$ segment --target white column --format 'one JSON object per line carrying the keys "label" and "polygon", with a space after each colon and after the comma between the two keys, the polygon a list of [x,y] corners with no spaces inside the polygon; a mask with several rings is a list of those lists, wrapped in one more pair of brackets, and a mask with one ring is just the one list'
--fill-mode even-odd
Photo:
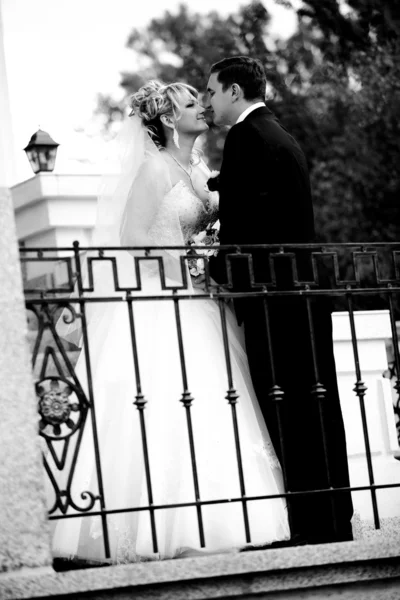
{"label": "white column", "polygon": [[[384,378],[383,374],[388,368],[386,341],[392,339],[389,311],[385,310],[376,311],[355,311],[355,323],[359,360],[362,380],[366,386],[365,405],[375,484],[390,484],[400,482],[400,462],[394,458],[399,452],[390,380]],[[364,438],[359,401],[353,389],[356,382],[355,365],[348,312],[333,313],[333,337],[340,398],[346,432],[351,484],[355,487],[369,485],[369,481]],[[400,521],[400,488],[378,490],[377,495],[379,511],[383,524],[389,519]],[[354,508],[363,521],[372,522],[373,517],[370,491],[353,492]]]}

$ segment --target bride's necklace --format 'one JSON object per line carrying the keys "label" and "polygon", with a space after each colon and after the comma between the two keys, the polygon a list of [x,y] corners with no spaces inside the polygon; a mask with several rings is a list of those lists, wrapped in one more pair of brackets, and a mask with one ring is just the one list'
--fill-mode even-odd
{"label": "bride's necklace", "polygon": [[169,151],[164,148],[164,150],[175,162],[185,173],[189,179],[191,185],[196,195],[197,195],[196,191],[193,185],[192,179],[191,178],[192,168],[192,164],[190,164],[189,169],[191,170],[187,170]]}

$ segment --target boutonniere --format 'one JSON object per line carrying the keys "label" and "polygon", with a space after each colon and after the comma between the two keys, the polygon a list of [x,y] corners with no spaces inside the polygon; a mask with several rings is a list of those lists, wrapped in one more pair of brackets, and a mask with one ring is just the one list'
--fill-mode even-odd
{"label": "boutonniere", "polygon": [[215,171],[211,171],[210,176],[205,186],[206,191],[210,192],[214,192],[219,191],[220,172],[213,170]]}

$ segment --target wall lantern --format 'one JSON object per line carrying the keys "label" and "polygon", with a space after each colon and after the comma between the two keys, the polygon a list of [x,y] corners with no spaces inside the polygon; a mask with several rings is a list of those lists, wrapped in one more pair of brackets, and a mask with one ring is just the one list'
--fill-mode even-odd
{"label": "wall lantern", "polygon": [[33,134],[28,145],[24,149],[34,173],[36,174],[40,172],[50,172],[54,169],[57,151],[59,144],[54,141],[48,133],[40,129],[35,133]]}

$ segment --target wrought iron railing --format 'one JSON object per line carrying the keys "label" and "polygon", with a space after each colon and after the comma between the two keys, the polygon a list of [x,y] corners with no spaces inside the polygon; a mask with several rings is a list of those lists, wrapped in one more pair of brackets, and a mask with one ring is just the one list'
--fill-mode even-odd
{"label": "wrought iron railing", "polygon": [[[264,499],[309,494],[333,494],[333,488],[292,492],[289,488],[282,494],[250,498],[246,493],[240,443],[240,426],[236,410],[238,399],[232,376],[226,318],[227,302],[255,298],[263,303],[272,377],[269,398],[279,413],[284,397],[285,382],[278,381],[274,375],[274,352],[269,334],[270,304],[274,298],[291,299],[304,303],[310,317],[310,336],[315,375],[311,393],[321,405],[325,397],[324,382],[319,380],[317,353],[311,315],[313,298],[328,298],[333,307],[348,311],[356,376],[354,391],[359,401],[369,481],[365,486],[336,488],[335,492],[370,491],[375,527],[380,528],[377,490],[400,487],[400,483],[375,484],[365,403],[366,388],[361,371],[354,312],[361,308],[385,308],[389,311],[396,379],[394,388],[400,396],[400,356],[396,323],[399,318],[400,270],[400,244],[323,244],[219,247],[225,256],[226,282],[220,286],[211,279],[206,257],[204,290],[190,288],[186,267],[190,256],[180,256],[181,282],[171,283],[167,278],[159,248],[143,248],[141,257],[137,248],[86,248],[76,243],[71,247],[49,248],[21,248],[26,304],[29,314],[32,359],[40,417],[39,430],[45,443],[44,467],[55,498],[48,515],[51,520],[96,516],[101,520],[105,559],[110,555],[108,521],[110,515],[138,511],[148,511],[154,552],[158,552],[156,512],[165,509],[191,507],[196,509],[201,547],[206,546],[202,517],[203,506],[238,502],[242,507],[246,541],[251,542],[247,511],[249,502]],[[91,366],[92,341],[88,333],[87,318],[88,306],[95,304],[103,306],[115,302],[123,304],[127,311],[132,350],[132,362],[136,385],[136,397],[133,402],[137,409],[146,479],[148,505],[110,508],[106,505]],[[179,504],[159,505],[154,503],[146,421],[146,391],[141,386],[140,357],[136,337],[136,306],[145,301],[173,302],[183,388],[180,400],[185,410],[193,480],[193,501]],[[240,496],[203,501],[197,473],[195,443],[191,413],[193,402],[186,371],[180,307],[185,302],[196,302],[211,298],[219,307],[228,383],[226,398],[230,406],[235,442]],[[98,494],[88,489],[81,490],[80,500],[71,492],[84,430],[91,422],[98,487]],[[158,292],[147,293],[141,277],[142,266],[155,258],[159,269],[160,287]],[[96,268],[99,263],[110,265],[111,294],[96,295]],[[135,281],[127,285],[120,281],[117,256],[132,251],[132,271]],[[233,286],[237,258],[246,261],[250,283],[240,291]],[[80,344],[67,342],[59,330],[60,323],[79,326]],[[87,390],[76,375],[74,368],[79,353],[85,356]],[[285,458],[284,439],[280,436],[280,457]],[[400,418],[400,399],[394,403],[394,413]]]}

